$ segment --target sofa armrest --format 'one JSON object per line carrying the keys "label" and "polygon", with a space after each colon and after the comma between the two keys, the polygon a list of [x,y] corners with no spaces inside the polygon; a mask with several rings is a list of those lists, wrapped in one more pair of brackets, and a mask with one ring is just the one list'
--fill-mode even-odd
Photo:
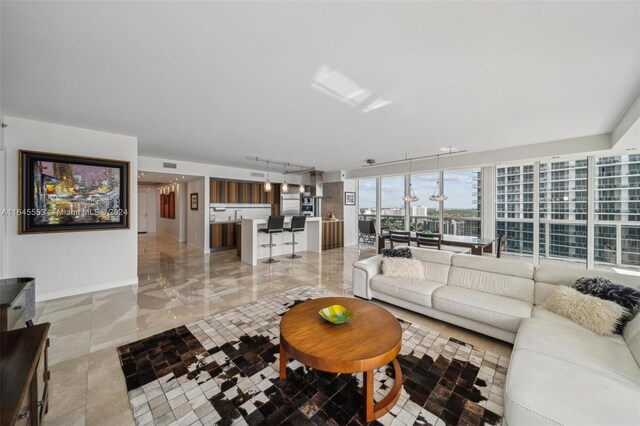
{"label": "sofa armrest", "polygon": [[369,300],[372,298],[369,284],[372,277],[381,273],[382,255],[376,255],[376,256],[362,260],[353,263],[353,292],[355,296]]}

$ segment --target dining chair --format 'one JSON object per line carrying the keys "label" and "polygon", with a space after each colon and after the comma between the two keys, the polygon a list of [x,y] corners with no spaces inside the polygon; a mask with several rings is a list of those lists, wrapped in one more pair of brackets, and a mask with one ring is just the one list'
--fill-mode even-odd
{"label": "dining chair", "polygon": [[410,231],[390,230],[389,235],[390,246],[393,250],[394,246],[394,243],[399,243],[403,244],[410,245]]}
{"label": "dining chair", "polygon": [[442,246],[442,234],[420,233],[416,233],[416,239],[417,247],[433,247],[438,249],[436,250],[440,250]]}
{"label": "dining chair", "polygon": [[374,244],[376,235],[375,224],[374,220],[359,220],[358,223],[359,236],[358,237],[358,242],[362,241],[363,243],[368,244]]}

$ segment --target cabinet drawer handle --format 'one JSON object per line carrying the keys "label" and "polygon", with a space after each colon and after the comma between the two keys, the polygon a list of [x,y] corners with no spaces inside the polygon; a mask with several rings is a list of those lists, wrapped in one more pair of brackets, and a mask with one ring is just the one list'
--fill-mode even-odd
{"label": "cabinet drawer handle", "polygon": [[28,418],[30,415],[30,410],[29,412],[28,410],[23,412],[18,415],[17,420],[20,420]]}
{"label": "cabinet drawer handle", "polygon": [[23,308],[23,306],[21,305],[17,305],[12,308],[14,310],[19,310]]}

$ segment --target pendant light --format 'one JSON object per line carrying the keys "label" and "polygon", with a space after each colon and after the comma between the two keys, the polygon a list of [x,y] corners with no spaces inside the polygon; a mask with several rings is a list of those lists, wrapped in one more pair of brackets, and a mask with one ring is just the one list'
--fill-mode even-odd
{"label": "pendant light", "polygon": [[299,188],[298,186],[299,193],[304,193],[305,191],[305,187],[303,183],[300,183]]}
{"label": "pendant light", "polygon": [[[435,188],[434,189],[434,194],[429,197],[430,201],[440,202],[444,201],[448,199],[447,195],[446,195],[440,191],[440,173],[439,160],[440,154],[435,157],[437,158],[437,162],[438,180]],[[451,147],[450,150],[451,152]]]}
{"label": "pendant light", "polygon": [[[284,193],[288,193],[289,190],[289,186],[287,182],[286,183],[286,178],[285,176],[283,182],[281,185],[281,192]],[[286,163],[285,165],[285,175],[286,173]]]}
{"label": "pendant light", "polygon": [[269,171],[268,169],[269,165],[269,161],[267,161],[267,178],[264,184],[264,191],[267,192],[271,192],[272,188],[272,185],[269,179]]}
{"label": "pendant light", "polygon": [[[415,202],[419,200],[419,198],[415,193],[412,187],[411,179],[412,167],[412,159],[409,159],[409,189],[408,193],[401,199],[405,202]],[[405,160],[407,156],[405,153]]]}

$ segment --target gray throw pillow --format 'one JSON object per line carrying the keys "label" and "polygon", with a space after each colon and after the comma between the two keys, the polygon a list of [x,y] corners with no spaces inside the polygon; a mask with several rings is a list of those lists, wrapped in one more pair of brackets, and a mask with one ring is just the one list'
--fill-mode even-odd
{"label": "gray throw pillow", "polygon": [[400,247],[398,248],[386,248],[382,250],[383,257],[392,257],[401,258],[412,259],[412,253],[409,247]]}

